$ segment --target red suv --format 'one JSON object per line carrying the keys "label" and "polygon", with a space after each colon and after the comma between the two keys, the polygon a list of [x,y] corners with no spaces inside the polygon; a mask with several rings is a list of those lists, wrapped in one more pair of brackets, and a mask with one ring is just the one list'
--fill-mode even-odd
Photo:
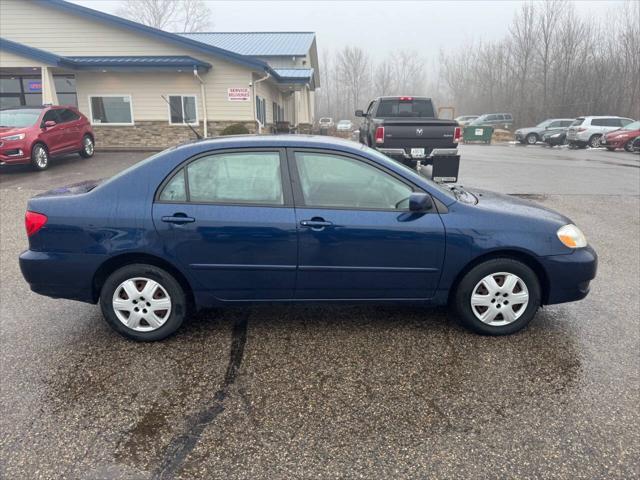
{"label": "red suv", "polygon": [[93,156],[95,141],[93,132],[89,120],[73,106],[43,106],[41,107],[13,107],[0,110],[0,165],[21,164],[31,164],[35,170],[43,170],[47,168],[52,157],[76,152],[85,158]]}

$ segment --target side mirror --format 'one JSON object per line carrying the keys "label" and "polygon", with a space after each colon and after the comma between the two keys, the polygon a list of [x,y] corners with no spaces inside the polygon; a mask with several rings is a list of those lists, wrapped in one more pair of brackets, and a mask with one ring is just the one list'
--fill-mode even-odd
{"label": "side mirror", "polygon": [[423,193],[419,192],[415,192],[410,195],[409,200],[409,210],[412,211],[418,212],[430,210],[433,206],[433,202],[430,195]]}
{"label": "side mirror", "polygon": [[52,120],[50,120],[45,122],[44,123],[44,129],[54,127],[56,124],[56,122]]}
{"label": "side mirror", "polygon": [[356,110],[355,112],[355,116],[358,117],[363,117],[365,116],[363,110]]}

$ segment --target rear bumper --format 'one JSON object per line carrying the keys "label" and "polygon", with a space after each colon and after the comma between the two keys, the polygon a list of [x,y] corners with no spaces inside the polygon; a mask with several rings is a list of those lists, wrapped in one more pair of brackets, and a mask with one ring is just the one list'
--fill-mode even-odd
{"label": "rear bumper", "polygon": [[93,290],[93,276],[104,259],[103,255],[84,255],[57,253],[41,252],[26,250],[19,257],[19,265],[24,278],[29,283],[31,290],[36,293],[54,298],[62,298],[92,303],[96,303]]}
{"label": "rear bumper", "polygon": [[548,297],[544,304],[555,304],[576,301],[584,298],[589,294],[591,280],[595,278],[597,270],[598,258],[592,247],[587,246],[567,255],[557,255],[539,258],[546,272],[549,284]]}

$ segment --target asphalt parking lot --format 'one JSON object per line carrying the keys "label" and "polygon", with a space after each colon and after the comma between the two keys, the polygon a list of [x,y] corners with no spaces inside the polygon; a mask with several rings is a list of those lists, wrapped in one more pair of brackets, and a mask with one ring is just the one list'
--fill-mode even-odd
{"label": "asphalt parking lot", "polygon": [[570,216],[583,230],[600,255],[599,272],[589,296],[581,302],[543,308],[527,330],[509,337],[489,338],[467,333],[442,310],[369,306],[266,306],[210,311],[190,320],[173,339],[153,344],[136,344],[113,333],[102,319],[98,306],[41,297],[30,292],[20,273],[16,257],[26,246],[23,218],[27,198],[46,189],[86,179],[108,177],[146,156],[142,153],[99,153],[89,161],[73,156],[54,163],[49,171],[35,173],[19,167],[0,171],[0,425],[0,479],[285,478],[636,478],[640,477],[640,156],[622,152],[556,149],[540,147],[464,145],[460,183],[524,196]]}

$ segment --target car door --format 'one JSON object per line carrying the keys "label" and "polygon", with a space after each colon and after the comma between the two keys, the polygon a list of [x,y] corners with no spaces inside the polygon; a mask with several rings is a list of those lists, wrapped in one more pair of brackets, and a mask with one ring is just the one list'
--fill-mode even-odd
{"label": "car door", "polygon": [[58,110],[62,128],[61,141],[61,148],[66,151],[80,150],[81,146],[81,139],[80,116],[71,110],[67,109]]}
{"label": "car door", "polygon": [[159,188],[153,207],[153,220],[166,255],[194,278],[199,288],[216,299],[238,301],[292,299],[294,291],[297,255],[297,232],[289,178],[283,151],[271,149],[241,150],[209,152],[186,162]]}
{"label": "car door", "polygon": [[408,197],[417,187],[363,157],[322,150],[288,149],[288,155],[293,181],[296,219],[299,233],[298,254],[298,272],[295,297],[301,299],[425,299],[433,296],[438,284],[445,253],[445,235],[443,223],[435,209],[427,213],[408,212]]}
{"label": "car door", "polygon": [[[60,153],[62,149],[63,141],[63,126],[60,121],[58,109],[53,109],[46,111],[41,122],[41,131],[38,138],[45,143],[50,154],[53,155]],[[53,126],[49,127],[45,127],[45,123],[49,121],[53,121],[57,123]]]}

